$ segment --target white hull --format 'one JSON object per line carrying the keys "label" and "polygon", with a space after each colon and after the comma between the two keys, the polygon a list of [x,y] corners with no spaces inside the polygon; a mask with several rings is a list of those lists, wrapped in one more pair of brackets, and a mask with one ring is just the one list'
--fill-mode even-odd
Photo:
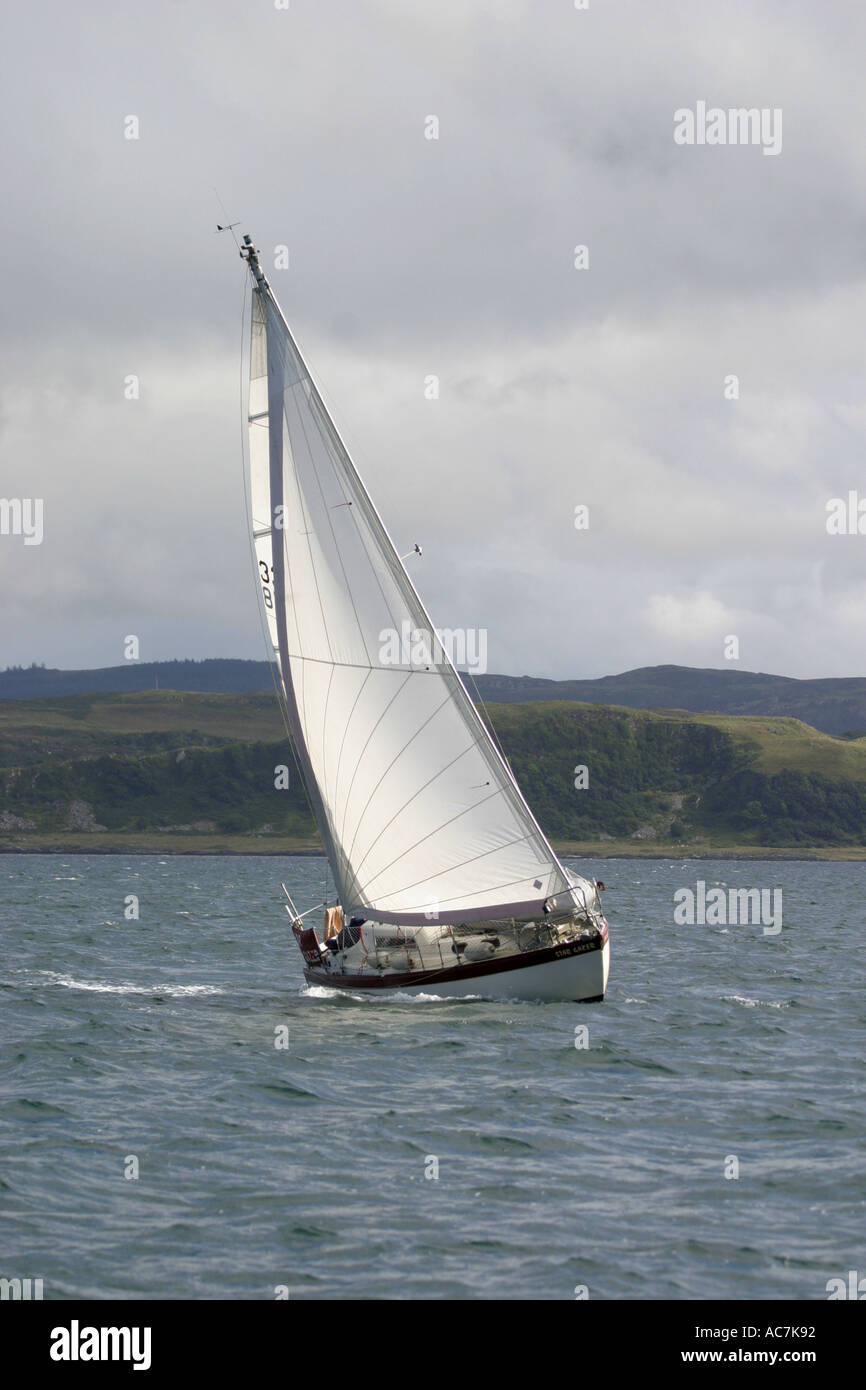
{"label": "white hull", "polygon": [[423,994],[448,998],[479,997],[493,999],[511,999],[572,1002],[586,1000],[600,1000],[606,992],[609,969],[610,946],[608,938],[600,950],[508,972],[441,984],[431,983],[414,987],[403,986],[401,992],[414,995]]}
{"label": "white hull", "polygon": [[610,938],[606,937],[602,948],[507,971],[474,974],[464,979],[439,980],[429,977],[416,985],[407,982],[405,975],[392,986],[368,991],[358,976],[329,974],[326,978],[322,972],[304,972],[310,982],[350,992],[354,989],[377,996],[384,994],[423,995],[440,998],[482,998],[494,1000],[513,999],[568,1002],[601,1001],[606,991],[609,970]]}

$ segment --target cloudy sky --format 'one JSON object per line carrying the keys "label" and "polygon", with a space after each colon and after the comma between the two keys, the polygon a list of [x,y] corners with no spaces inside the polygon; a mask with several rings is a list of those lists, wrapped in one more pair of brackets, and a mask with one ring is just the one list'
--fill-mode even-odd
{"label": "cloudy sky", "polygon": [[[725,637],[739,638],[739,668],[803,676],[864,674],[866,536],[827,534],[828,499],[866,493],[866,143],[866,8],[857,0],[588,0],[366,0],[156,0],[7,7],[3,94],[5,235],[0,497],[44,499],[43,543],[0,534],[0,662],[75,667],[120,664],[126,635],[138,635],[142,659],[264,655],[244,520],[239,379],[244,271],[229,237],[214,235],[221,204],[259,244],[271,281],[358,466],[399,547],[424,546],[411,572],[437,625],[487,629],[489,671],[586,678],[659,662],[725,667]],[[761,145],[677,145],[673,112],[698,106],[780,110],[782,151],[765,156]],[[289,246],[289,269],[272,269],[277,246]],[[574,529],[575,506],[589,507],[589,529]],[[140,399],[125,399],[125,378],[139,377]],[[428,376],[440,378],[439,400],[425,397]],[[575,268],[577,245],[588,247],[588,268]]]}

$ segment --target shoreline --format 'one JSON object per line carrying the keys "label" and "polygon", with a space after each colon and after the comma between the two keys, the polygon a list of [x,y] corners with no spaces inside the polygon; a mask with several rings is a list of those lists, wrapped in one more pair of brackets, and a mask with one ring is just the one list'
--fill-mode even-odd
{"label": "shoreline", "polygon": [[[264,846],[258,837],[236,836],[174,836],[154,843],[147,833],[108,837],[97,833],[80,832],[54,835],[41,834],[14,836],[0,843],[0,854],[89,855],[125,855],[282,858],[325,855],[322,846],[309,840],[295,841],[274,837]],[[553,840],[555,853],[569,858],[586,859],[776,860],[803,861],[856,862],[866,860],[866,846],[797,846],[713,845],[703,841],[697,843],[646,841],[638,844],[633,841],[565,842]]]}

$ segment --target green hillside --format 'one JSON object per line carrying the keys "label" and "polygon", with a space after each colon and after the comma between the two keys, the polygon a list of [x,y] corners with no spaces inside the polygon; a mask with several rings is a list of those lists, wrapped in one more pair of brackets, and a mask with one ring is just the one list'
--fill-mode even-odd
{"label": "green hillside", "polygon": [[[866,739],[842,740],[820,733],[797,720],[647,711],[565,702],[489,707],[502,745],[539,822],[555,840],[586,843],[601,838],[664,841],[708,848],[735,844],[784,848],[866,845]],[[588,788],[576,790],[574,772],[580,764],[588,767]]]}
{"label": "green hillside", "polygon": [[[823,734],[796,719],[699,714],[549,701],[484,707],[518,780],[543,828],[559,846],[577,851],[695,853],[772,850],[857,855],[866,844],[866,738],[843,739]],[[48,848],[283,851],[316,847],[317,837],[273,695],[148,692],[0,701],[0,849]],[[289,767],[289,788],[275,788],[275,767]],[[588,786],[575,787],[576,769],[587,768]]]}

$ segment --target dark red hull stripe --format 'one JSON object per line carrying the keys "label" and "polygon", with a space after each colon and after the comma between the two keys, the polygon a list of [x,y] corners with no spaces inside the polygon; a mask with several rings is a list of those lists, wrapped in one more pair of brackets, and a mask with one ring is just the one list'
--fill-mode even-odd
{"label": "dark red hull stripe", "polygon": [[497,961],[477,962],[436,970],[383,974],[337,974],[305,966],[304,973],[307,982],[333,988],[353,990],[370,990],[395,989],[413,986],[444,984],[529,968],[580,954],[587,954],[602,949],[607,939],[605,932],[599,942],[575,943],[550,947]]}

